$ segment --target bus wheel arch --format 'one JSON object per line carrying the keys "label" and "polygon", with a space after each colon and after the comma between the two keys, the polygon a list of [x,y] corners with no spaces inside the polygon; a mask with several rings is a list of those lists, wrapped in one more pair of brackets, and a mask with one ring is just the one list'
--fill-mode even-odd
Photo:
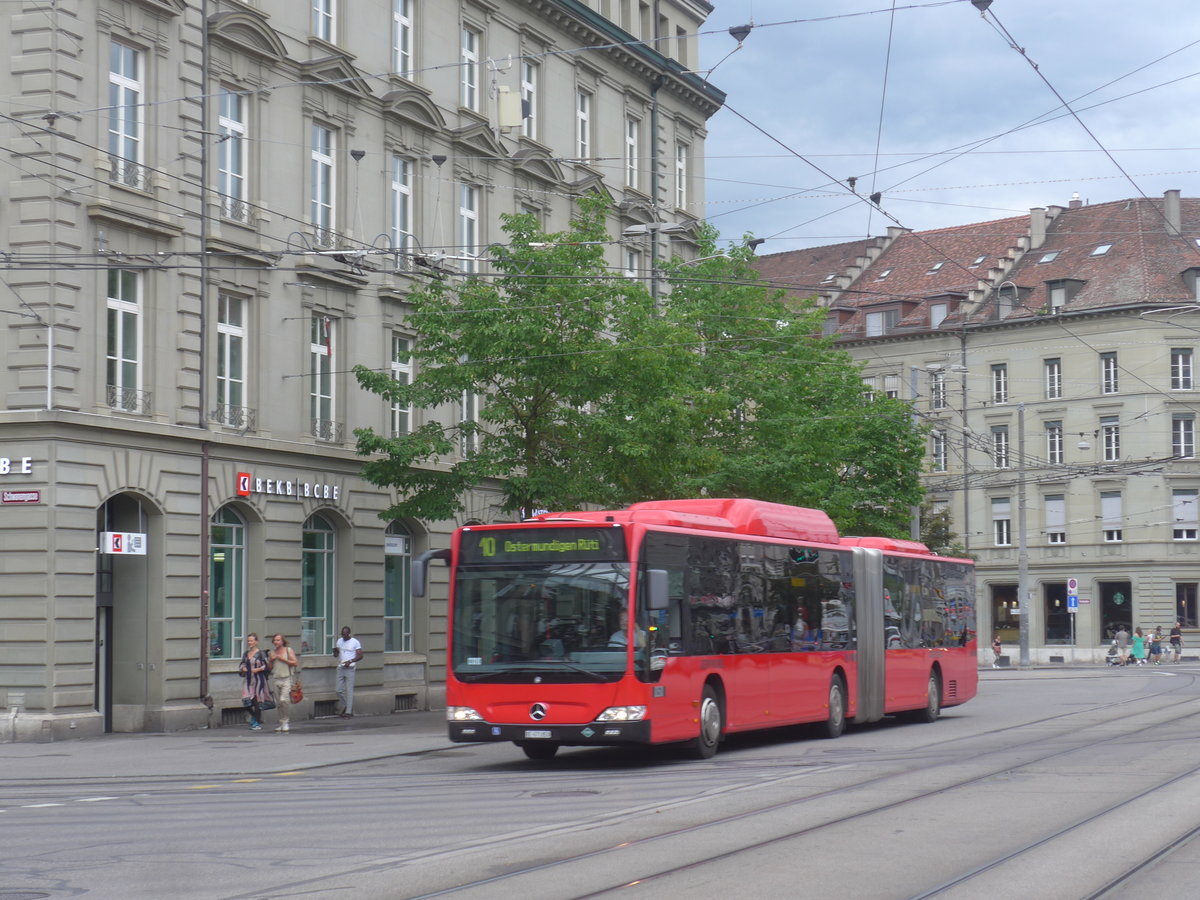
{"label": "bus wheel arch", "polygon": [[554,758],[560,746],[560,742],[536,740],[516,742],[528,759],[538,761],[548,761]]}
{"label": "bus wheel arch", "polygon": [[700,696],[698,710],[698,735],[687,743],[688,753],[695,758],[708,759],[715,755],[725,730],[725,693],[720,679],[711,677],[705,681]]}

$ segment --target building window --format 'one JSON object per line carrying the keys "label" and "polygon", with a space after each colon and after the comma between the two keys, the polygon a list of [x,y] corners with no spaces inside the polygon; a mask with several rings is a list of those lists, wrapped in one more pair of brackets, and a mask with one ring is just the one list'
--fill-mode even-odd
{"label": "building window", "polygon": [[629,278],[641,278],[641,251],[630,248],[625,248],[623,255],[623,275]]}
{"label": "building window", "polygon": [[865,313],[866,337],[882,336],[894,329],[899,320],[899,309],[888,309],[880,311],[869,312]]}
{"label": "building window", "polygon": [[250,219],[246,187],[246,167],[247,131],[245,109],[245,99],[242,94],[222,88],[219,100],[218,130],[221,138],[217,141],[218,191],[221,196],[221,215],[239,222],[248,223]]}
{"label": "building window", "polygon": [[393,73],[405,78],[411,78],[413,73],[412,57],[413,35],[413,13],[412,8],[414,0],[393,0],[392,25],[392,65]]}
{"label": "building window", "polygon": [[1184,627],[1196,628],[1198,623],[1197,597],[1199,584],[1195,583],[1176,583],[1176,620]]}
{"label": "building window", "polygon": [[329,316],[317,315],[310,319],[310,406],[311,434],[321,439],[334,441],[340,438],[334,420],[335,408],[333,391],[332,358],[336,323]]}
{"label": "building window", "polygon": [[1200,517],[1197,513],[1197,499],[1198,493],[1196,489],[1176,489],[1172,491],[1173,509],[1173,539],[1177,541],[1196,541],[1200,527]]}
{"label": "building window", "polygon": [[576,142],[575,155],[582,162],[588,162],[591,155],[591,114],[592,98],[590,93],[577,89],[576,96]]}
{"label": "building window", "polygon": [[1038,264],[1044,264],[1055,260],[1060,255],[1061,251],[1057,250],[1046,252],[1038,261]]}
{"label": "building window", "polygon": [[1121,451],[1120,442],[1120,426],[1118,417],[1101,417],[1100,422],[1100,435],[1102,447],[1102,459],[1106,462],[1116,462],[1120,460]]}
{"label": "building window", "polygon": [[1117,352],[1105,352],[1100,355],[1101,375],[1101,393],[1106,394],[1117,394],[1119,390]]}
{"label": "building window", "polygon": [[1044,496],[1043,503],[1047,543],[1053,545],[1066,543],[1065,494],[1050,494]]}
{"label": "building window", "polygon": [[412,163],[407,159],[399,155],[393,155],[391,165],[390,198],[390,225],[392,248],[399,253],[410,250],[410,239],[412,235],[412,212],[411,193]]}
{"label": "building window", "polygon": [[479,448],[479,435],[478,431],[479,419],[479,398],[477,394],[471,391],[463,391],[461,399],[461,435],[460,452],[463,457],[470,457],[475,455]]}
{"label": "building window", "polygon": [[993,542],[995,546],[1002,547],[1011,546],[1012,540],[1011,517],[1011,502],[1009,498],[991,498],[991,513],[993,529]]}
{"label": "building window", "polygon": [[310,186],[311,193],[310,212],[316,246],[325,247],[334,246],[333,230],[335,226],[334,207],[334,158],[335,140],[333,130],[313,122],[311,127]]}
{"label": "building window", "polygon": [[1093,257],[1103,256],[1106,255],[1113,245],[1112,243],[1102,243],[1094,248],[1089,255]]}
{"label": "building window", "polygon": [[1100,497],[1103,541],[1110,543],[1121,542],[1123,538],[1123,527],[1122,498],[1120,492],[1101,492]]}
{"label": "building window", "polygon": [[1188,348],[1173,348],[1171,352],[1171,390],[1193,390],[1193,351]]}
{"label": "building window", "polygon": [[384,638],[384,650],[388,652],[411,652],[413,648],[412,638],[413,626],[411,579],[412,536],[400,523],[393,522],[387,528],[384,538],[384,609],[383,616]]}
{"label": "building window", "polygon": [[472,273],[476,272],[477,263],[475,257],[479,250],[479,206],[480,188],[468,185],[460,185],[458,219],[458,240],[460,253],[471,258],[461,261],[462,272]]}
{"label": "building window", "polygon": [[240,657],[245,637],[245,615],[246,575],[245,566],[246,526],[241,517],[229,507],[223,507],[212,516],[209,541],[210,563],[209,654],[211,658],[232,659]]}
{"label": "building window", "polygon": [[1045,425],[1047,462],[1052,465],[1060,465],[1064,463],[1064,439],[1062,421],[1047,421]]}
{"label": "building window", "polygon": [[140,273],[121,269],[109,269],[107,281],[107,368],[106,374],[110,407],[133,412],[141,409],[141,349],[142,339],[141,299],[142,277]]}
{"label": "building window", "polygon": [[974,268],[978,266],[983,263],[986,258],[986,254],[976,257],[968,266],[968,268]]}
{"label": "building window", "polygon": [[675,150],[675,206],[680,209],[686,209],[688,201],[688,167],[689,145],[677,142]]}
{"label": "building window", "polygon": [[1044,391],[1046,399],[1062,399],[1062,366],[1060,358],[1044,359]]}
{"label": "building window", "polygon": [[994,467],[998,469],[1006,469],[1010,467],[1009,446],[1009,430],[1007,425],[991,426],[992,448],[992,459]]}
{"label": "building window", "polygon": [[940,271],[943,267],[945,263],[944,261],[940,261],[933,264],[929,269],[926,274],[934,274]]}
{"label": "building window", "polygon": [[946,319],[949,312],[949,305],[945,303],[932,303],[929,308],[930,318],[930,328],[938,328]]}
{"label": "building window", "polygon": [[460,64],[461,68],[460,85],[460,105],[471,110],[478,111],[480,100],[479,82],[480,32],[468,27],[462,27],[460,38]]}
{"label": "building window", "polygon": [[1195,459],[1195,417],[1190,414],[1177,414],[1172,416],[1172,457],[1179,459]]}
{"label": "building window", "polygon": [[143,53],[118,41],[111,41],[110,47],[109,90],[109,154],[111,158],[110,180],[120,184],[143,189],[147,187],[143,166],[143,99],[145,88],[142,75]]}
{"label": "building window", "polygon": [[948,403],[947,398],[947,384],[944,370],[929,373],[930,406],[934,410],[941,410],[947,408]]}
{"label": "building window", "polygon": [[1003,404],[1008,402],[1009,396],[1007,364],[997,364],[991,366],[991,398],[993,403],[998,404]]}
{"label": "building window", "polygon": [[223,293],[218,296],[216,388],[217,414],[215,418],[223,424],[241,428],[249,426],[246,408],[245,374],[247,369],[246,348],[246,300]]}
{"label": "building window", "polygon": [[[410,341],[404,337],[393,334],[391,342],[390,372],[393,381],[401,385],[411,384],[412,368],[410,352]],[[393,400],[390,411],[391,436],[396,437],[409,433],[411,429],[411,412],[409,407]]]}
{"label": "building window", "polygon": [[336,0],[312,0],[312,32],[317,37],[330,42],[335,40],[335,28]]}
{"label": "building window", "polygon": [[332,652],[335,621],[336,547],[336,532],[328,520],[320,514],[313,514],[304,522],[302,539],[301,618],[301,654],[327,655]]}
{"label": "building window", "polygon": [[883,378],[883,385],[885,396],[892,399],[899,399],[901,384],[899,375],[885,375]]}
{"label": "building window", "polygon": [[640,123],[638,119],[626,116],[625,123],[623,154],[623,162],[625,174],[625,185],[636,190],[639,186],[639,137]]}
{"label": "building window", "polygon": [[945,472],[948,468],[948,444],[946,432],[941,430],[935,430],[931,435],[931,449],[932,471],[937,472]]}
{"label": "building window", "polygon": [[537,63],[524,60],[521,65],[522,129],[522,135],[535,141],[538,137],[538,121],[537,110],[539,67]]}

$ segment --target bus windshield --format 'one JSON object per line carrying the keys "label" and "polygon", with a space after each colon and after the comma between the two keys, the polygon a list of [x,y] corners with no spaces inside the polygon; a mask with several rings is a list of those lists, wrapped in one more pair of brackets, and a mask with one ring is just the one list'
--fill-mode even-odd
{"label": "bus windshield", "polygon": [[625,672],[627,659],[626,632],[630,570],[625,562],[550,562],[539,564],[459,567],[456,575],[452,668],[458,680],[470,682],[605,682],[618,680]]}

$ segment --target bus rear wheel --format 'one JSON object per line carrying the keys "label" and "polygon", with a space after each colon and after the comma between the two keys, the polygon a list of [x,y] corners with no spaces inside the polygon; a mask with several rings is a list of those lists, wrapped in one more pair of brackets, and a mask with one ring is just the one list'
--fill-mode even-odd
{"label": "bus rear wheel", "polygon": [[688,744],[689,754],[698,759],[711,759],[717,751],[720,740],[723,722],[723,712],[717,695],[712,687],[706,685],[702,693],[699,709],[699,735]]}
{"label": "bus rear wheel", "polygon": [[822,727],[822,735],[831,739],[839,737],[844,732],[846,724],[846,695],[844,682],[839,675],[834,675],[830,683],[828,699],[828,713],[827,718]]}
{"label": "bus rear wheel", "polygon": [[559,742],[551,741],[538,741],[536,742],[522,742],[518,743],[526,756],[531,760],[544,761],[550,760],[554,758],[560,746]]}

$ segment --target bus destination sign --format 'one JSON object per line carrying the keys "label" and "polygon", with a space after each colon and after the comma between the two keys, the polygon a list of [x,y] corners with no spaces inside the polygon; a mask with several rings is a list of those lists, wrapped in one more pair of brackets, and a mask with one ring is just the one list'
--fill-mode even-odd
{"label": "bus destination sign", "polygon": [[538,528],[520,527],[502,530],[475,531],[467,530],[462,533],[460,543],[460,563],[466,565],[475,565],[501,563],[623,561],[627,559],[623,529],[615,526],[603,527],[566,527]]}

